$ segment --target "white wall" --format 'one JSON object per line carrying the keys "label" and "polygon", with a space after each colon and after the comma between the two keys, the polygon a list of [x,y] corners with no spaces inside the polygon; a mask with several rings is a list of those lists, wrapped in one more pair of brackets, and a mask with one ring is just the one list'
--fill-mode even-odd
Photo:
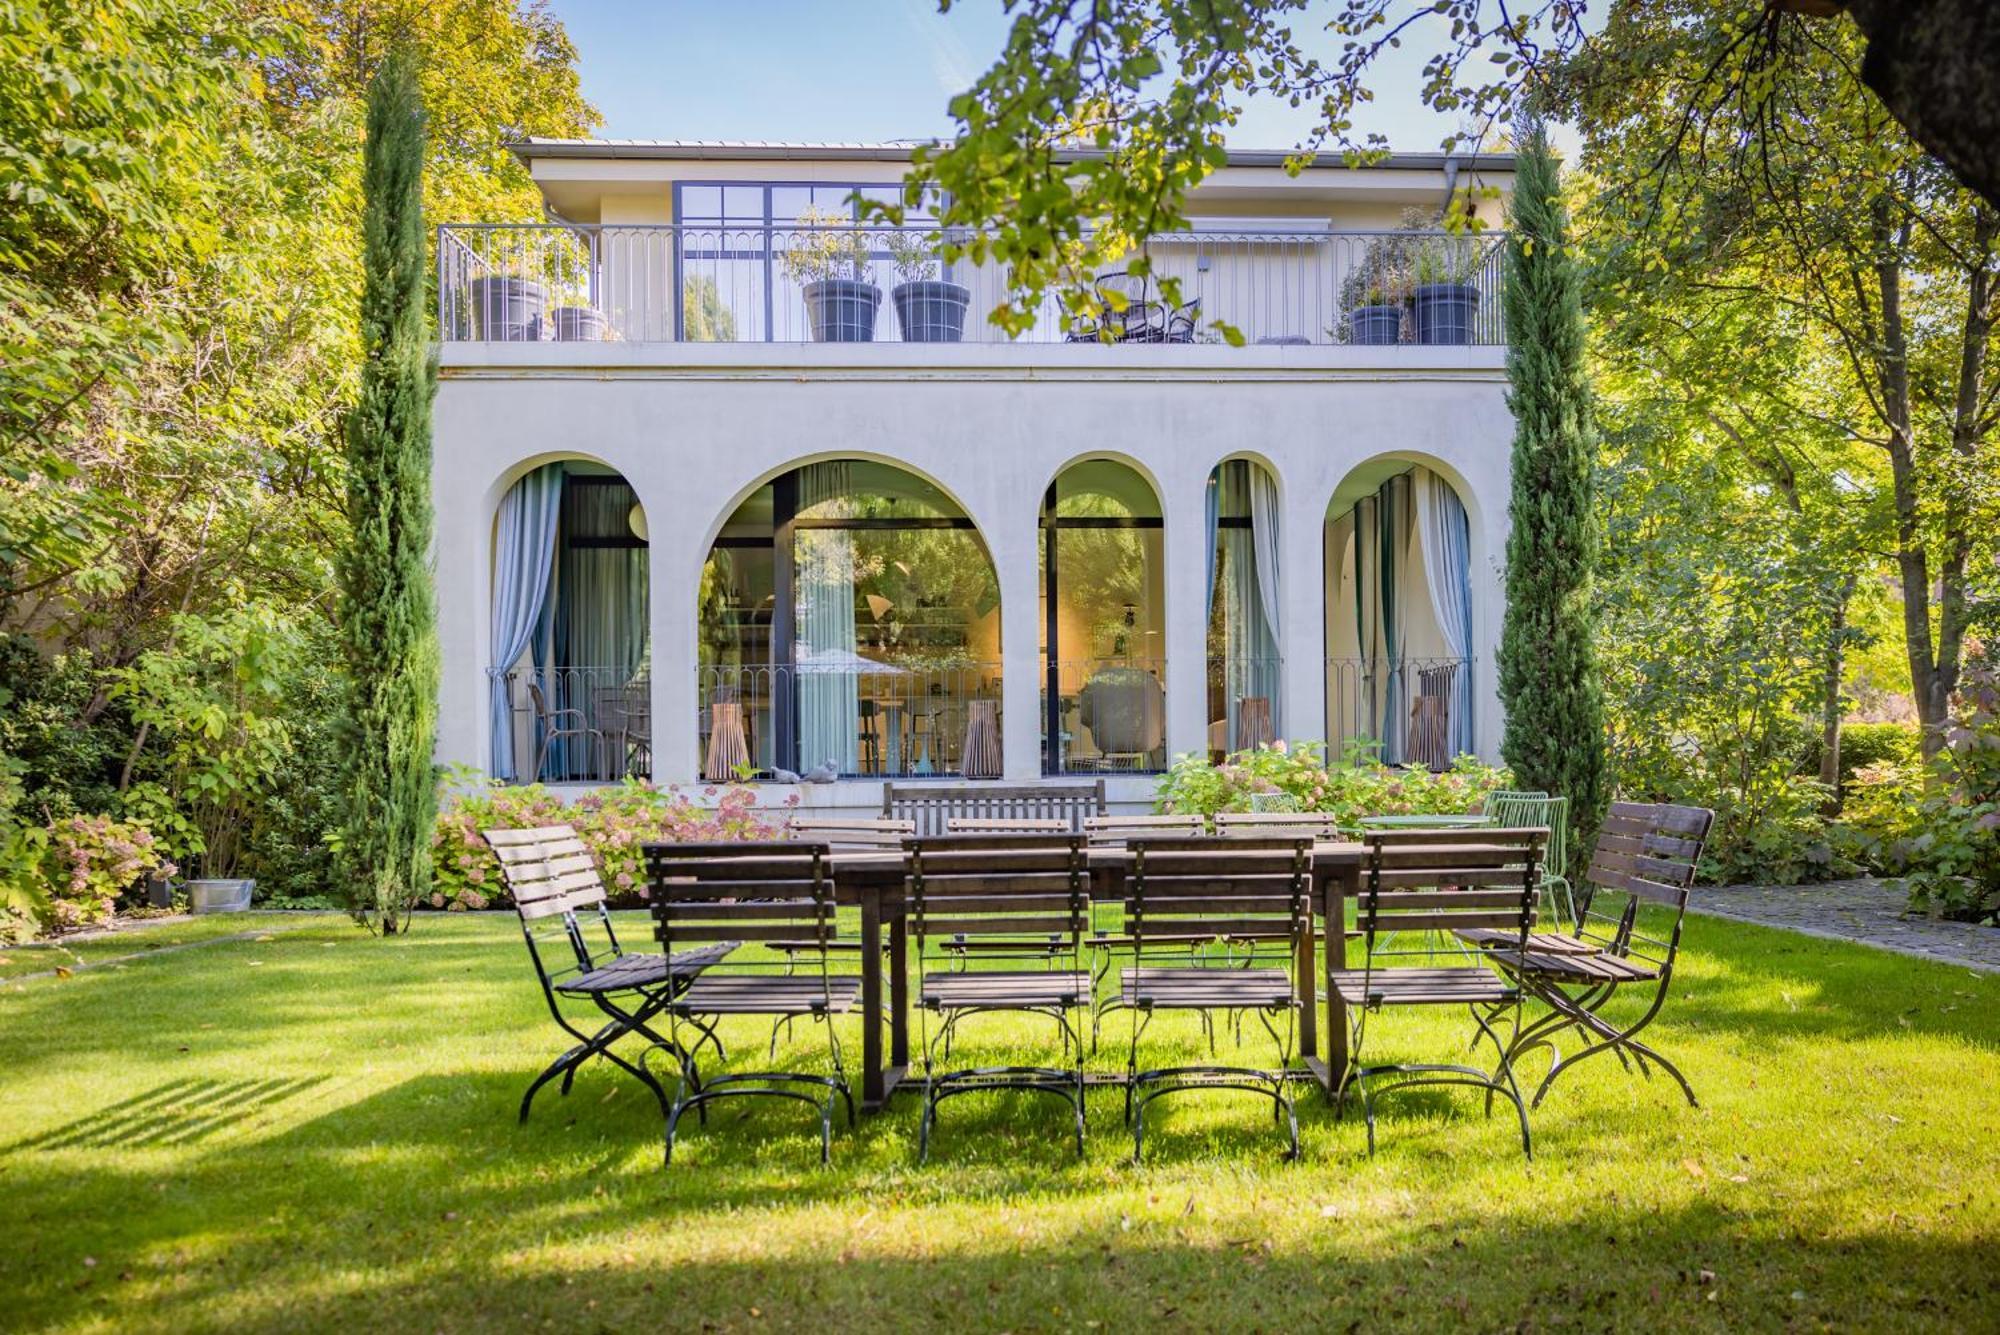
{"label": "white wall", "polygon": [[438,591],[444,674],[439,726],[439,759],[487,767],[486,674],[494,509],[506,487],[529,467],[562,455],[596,459],[622,472],[645,505],[651,532],[655,770],[661,782],[688,781],[698,772],[695,661],[697,575],[716,529],[749,489],[809,458],[873,455],[928,475],[957,499],[981,529],[1002,585],[1006,773],[1021,780],[1039,773],[1037,519],[1046,484],[1065,463],[1096,452],[1123,455],[1158,483],[1165,521],[1168,745],[1176,753],[1205,745],[1203,487],[1220,459],[1248,455],[1270,466],[1281,488],[1285,731],[1301,739],[1325,734],[1323,524],[1335,485],[1364,458],[1404,453],[1447,474],[1470,511],[1481,754],[1495,753],[1500,724],[1494,682],[1511,421],[1504,406],[1501,348],[1206,347],[506,344],[446,344],[435,419]]}

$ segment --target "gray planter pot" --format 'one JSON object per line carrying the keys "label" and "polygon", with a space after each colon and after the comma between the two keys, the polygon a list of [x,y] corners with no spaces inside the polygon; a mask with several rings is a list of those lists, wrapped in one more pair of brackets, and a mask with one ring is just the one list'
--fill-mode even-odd
{"label": "gray planter pot", "polygon": [[1397,305],[1363,305],[1350,310],[1351,343],[1362,345],[1392,345],[1400,342],[1403,308]]}
{"label": "gray planter pot", "polygon": [[191,911],[196,914],[245,911],[249,909],[255,883],[254,879],[205,879],[187,881],[182,884],[188,893]]}
{"label": "gray planter pot", "polygon": [[478,338],[485,341],[531,341],[539,336],[540,318],[546,306],[547,292],[540,283],[516,276],[487,276],[473,279],[469,285],[472,303],[474,327]]}
{"label": "gray planter pot", "polygon": [[902,283],[893,289],[892,296],[903,340],[907,342],[938,343],[955,343],[963,340],[964,322],[971,295],[969,289],[959,284],[936,280],[919,280]]}
{"label": "gray planter pot", "polygon": [[882,295],[880,288],[872,284],[852,279],[830,279],[804,285],[803,292],[814,339],[819,342],[865,342],[873,340],[875,323]]}
{"label": "gray planter pot", "polygon": [[1412,301],[1413,333],[1415,343],[1433,345],[1468,344],[1472,341],[1473,321],[1479,295],[1475,287],[1465,284],[1424,284],[1415,288]]}
{"label": "gray planter pot", "polygon": [[547,337],[557,341],[604,341],[610,328],[602,312],[592,307],[556,307],[537,320],[530,339]]}

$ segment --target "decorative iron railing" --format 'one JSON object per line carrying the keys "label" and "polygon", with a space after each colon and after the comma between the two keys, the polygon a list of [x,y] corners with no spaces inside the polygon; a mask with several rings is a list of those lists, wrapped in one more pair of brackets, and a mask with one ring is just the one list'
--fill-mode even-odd
{"label": "decorative iron railing", "polygon": [[652,771],[650,681],[643,672],[611,667],[520,668],[506,674],[513,748],[513,776],[518,782],[605,783],[632,777],[649,777]]}
{"label": "decorative iron railing", "polygon": [[802,775],[829,770],[842,777],[998,776],[1001,664],[987,661],[925,667],[859,660],[853,665],[711,665],[697,668],[701,776],[711,781],[774,778],[783,770]]}
{"label": "decorative iron railing", "polygon": [[[1500,298],[1503,237],[1494,233],[1193,229],[1151,237],[1143,247],[1154,278],[1131,277],[1114,265],[1094,278],[1092,295],[1050,295],[1027,331],[1011,336],[986,319],[1008,293],[1005,266],[944,260],[935,231],[878,227],[537,224],[444,225],[438,231],[438,325],[444,341],[776,342],[873,341],[1159,344],[1225,342],[1218,320],[1239,332],[1248,344],[1499,344],[1505,341]],[[1179,279],[1179,304],[1164,302],[1157,276]]]}
{"label": "decorative iron railing", "polygon": [[1350,742],[1373,743],[1377,758],[1389,763],[1444,770],[1461,750],[1472,750],[1473,659],[1446,657],[1344,657],[1325,660],[1330,756],[1337,760]]}

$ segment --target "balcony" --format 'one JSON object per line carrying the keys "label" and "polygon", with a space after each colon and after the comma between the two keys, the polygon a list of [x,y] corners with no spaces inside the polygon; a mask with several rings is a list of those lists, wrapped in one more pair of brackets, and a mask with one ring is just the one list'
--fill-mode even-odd
{"label": "balcony", "polygon": [[[962,342],[976,344],[1222,344],[1218,320],[1236,329],[1250,346],[1504,345],[1500,289],[1504,236],[1409,231],[1195,230],[1153,236],[1144,247],[1153,279],[1115,268],[1098,274],[1090,292],[1047,297],[1029,329],[1010,335],[985,318],[1007,295],[1004,268],[943,259],[931,231],[863,226],[535,225],[445,225],[438,232],[438,325],[444,342],[620,341],[630,343]],[[1171,275],[1180,282],[1179,305],[1163,301],[1157,277]]]}

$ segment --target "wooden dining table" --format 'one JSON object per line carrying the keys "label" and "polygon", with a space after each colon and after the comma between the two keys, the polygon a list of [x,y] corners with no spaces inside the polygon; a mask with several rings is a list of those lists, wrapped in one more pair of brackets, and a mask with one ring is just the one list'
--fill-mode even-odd
{"label": "wooden dining table", "polygon": [[[835,848],[830,857],[837,902],[859,908],[862,1046],[862,1106],[870,1111],[882,1109],[910,1068],[910,977],[903,855],[892,850]],[[1300,1004],[1300,1054],[1305,1069],[1328,1090],[1346,1068],[1349,1028],[1345,1007],[1330,981],[1333,971],[1347,967],[1346,902],[1359,891],[1365,847],[1357,842],[1324,842],[1314,845],[1311,894],[1314,911],[1308,918],[1308,929],[1294,945],[1296,975]],[[1122,902],[1128,855],[1123,847],[1112,845],[1088,850],[1094,902]],[[1325,1051],[1320,1050],[1320,1000],[1324,999]]]}

